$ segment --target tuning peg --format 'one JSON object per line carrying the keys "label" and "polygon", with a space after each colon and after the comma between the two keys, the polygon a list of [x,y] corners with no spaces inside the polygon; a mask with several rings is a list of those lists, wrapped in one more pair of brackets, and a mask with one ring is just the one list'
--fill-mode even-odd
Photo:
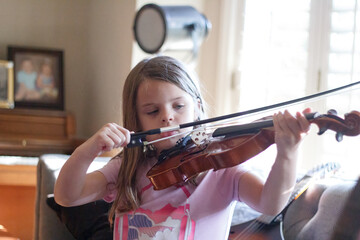
{"label": "tuning peg", "polygon": [[339,143],[340,142],[343,140],[343,133],[337,132],[336,135],[336,139]]}
{"label": "tuning peg", "polygon": [[326,131],[327,131],[327,128],[323,127],[321,127],[320,129],[319,127],[319,132],[316,134],[321,135]]}
{"label": "tuning peg", "polygon": [[335,109],[331,109],[327,111],[327,114],[332,115],[338,116],[336,115],[338,115],[336,110]]}

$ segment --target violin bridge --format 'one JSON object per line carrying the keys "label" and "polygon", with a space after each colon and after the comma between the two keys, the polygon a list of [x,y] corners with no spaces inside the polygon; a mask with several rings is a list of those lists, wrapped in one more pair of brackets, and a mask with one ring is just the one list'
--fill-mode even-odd
{"label": "violin bridge", "polygon": [[192,132],[191,138],[193,141],[197,146],[201,145],[203,141],[207,139],[207,135],[205,131],[203,130],[195,130],[194,132],[193,130],[193,134]]}

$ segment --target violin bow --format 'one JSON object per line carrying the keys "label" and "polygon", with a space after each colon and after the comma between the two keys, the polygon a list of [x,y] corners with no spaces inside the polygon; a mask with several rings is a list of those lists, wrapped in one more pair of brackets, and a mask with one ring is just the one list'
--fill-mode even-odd
{"label": "violin bow", "polygon": [[306,96],[274,104],[248,110],[234,113],[220,116],[201,120],[193,122],[186,123],[178,125],[149,130],[135,133],[132,133],[130,142],[127,146],[128,148],[146,145],[148,143],[141,140],[148,135],[152,135],[181,129],[191,127],[198,125],[204,124],[242,116],[247,115],[278,108],[291,105],[297,103],[303,103],[310,100],[326,96],[339,91],[353,87],[356,85],[360,84],[360,81],[358,81],[353,83],[321,92]]}

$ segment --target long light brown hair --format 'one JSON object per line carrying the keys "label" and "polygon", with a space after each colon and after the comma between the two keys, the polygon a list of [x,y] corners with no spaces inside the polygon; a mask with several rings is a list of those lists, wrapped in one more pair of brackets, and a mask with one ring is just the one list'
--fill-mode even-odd
{"label": "long light brown hair", "polygon": [[[123,100],[122,104],[123,116],[123,127],[136,132],[143,131],[139,121],[136,109],[137,92],[140,84],[146,79],[153,80],[159,80],[168,82],[174,84],[181,89],[192,96],[195,102],[200,104],[199,118],[201,119],[205,116],[204,107],[204,103],[198,86],[198,82],[195,74],[190,71],[180,62],[173,58],[165,56],[160,56],[146,59],[140,62],[132,69],[127,78],[123,90]],[[116,212],[121,214],[127,212],[137,209],[140,205],[141,201],[136,184],[136,177],[139,166],[145,162],[146,158],[141,148],[124,148],[119,155],[122,159],[122,163],[120,168],[116,185],[118,192],[109,214],[109,220],[111,223]]]}

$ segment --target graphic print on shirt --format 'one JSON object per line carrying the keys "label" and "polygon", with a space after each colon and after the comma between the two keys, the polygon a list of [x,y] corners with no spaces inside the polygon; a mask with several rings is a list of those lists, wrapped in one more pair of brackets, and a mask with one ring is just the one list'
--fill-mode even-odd
{"label": "graphic print on shirt", "polygon": [[154,212],[140,208],[133,212],[115,218],[115,232],[116,240],[147,240],[149,239],[154,240],[167,239],[192,240],[194,239],[195,225],[195,221],[191,220],[189,213],[189,205],[174,207],[168,204],[159,210]]}

